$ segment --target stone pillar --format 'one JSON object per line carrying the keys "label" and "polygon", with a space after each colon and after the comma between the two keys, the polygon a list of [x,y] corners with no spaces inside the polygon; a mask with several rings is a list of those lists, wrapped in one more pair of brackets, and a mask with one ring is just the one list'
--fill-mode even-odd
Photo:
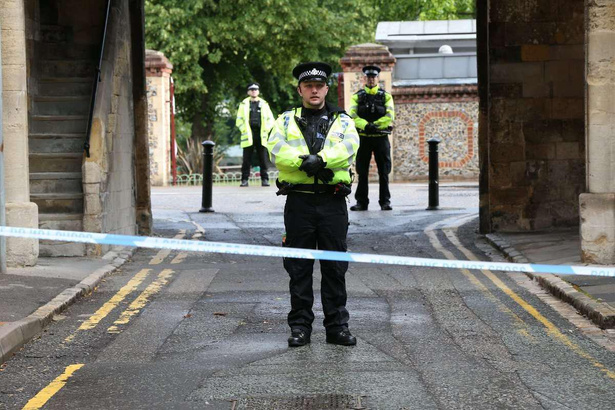
{"label": "stone pillar", "polygon": [[362,72],[362,68],[366,65],[374,65],[379,66],[382,70],[379,76],[380,83],[380,87],[391,94],[392,90],[392,71],[396,61],[395,57],[391,54],[386,46],[368,43],[350,47],[340,62],[343,71],[344,85],[343,96],[344,94],[344,109],[348,111],[350,104],[350,99],[353,94],[363,88],[365,83],[365,77]]}
{"label": "stone pillar", "polygon": [[[27,77],[24,0],[0,0],[0,23],[2,30],[1,48],[2,46],[3,125],[5,168],[6,214],[7,226],[38,228],[38,206],[30,201],[29,186],[28,124]],[[7,238],[7,265],[12,266],[30,266],[36,264],[39,252],[38,239]]]}
{"label": "stone pillar", "polygon": [[170,159],[170,79],[173,66],[165,56],[160,52],[152,50],[146,50],[146,57],[145,62],[148,105],[148,131],[150,166],[150,178],[152,186],[169,186],[171,168]]}
{"label": "stone pillar", "polygon": [[580,228],[582,256],[585,263],[615,264],[615,150],[613,150],[615,137],[615,72],[612,68],[615,64],[615,23],[613,19],[615,12],[615,0],[596,0],[587,3],[586,62],[587,117],[586,134],[587,187],[589,192],[580,195],[580,214],[581,224]]}

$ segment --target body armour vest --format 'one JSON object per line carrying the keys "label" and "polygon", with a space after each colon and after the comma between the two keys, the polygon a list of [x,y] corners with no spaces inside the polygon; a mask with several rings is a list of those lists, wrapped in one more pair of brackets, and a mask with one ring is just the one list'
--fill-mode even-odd
{"label": "body armour vest", "polygon": [[361,118],[372,123],[382,117],[386,114],[385,99],[385,94],[384,90],[379,89],[376,94],[369,94],[362,90],[358,91],[358,102],[357,115]]}

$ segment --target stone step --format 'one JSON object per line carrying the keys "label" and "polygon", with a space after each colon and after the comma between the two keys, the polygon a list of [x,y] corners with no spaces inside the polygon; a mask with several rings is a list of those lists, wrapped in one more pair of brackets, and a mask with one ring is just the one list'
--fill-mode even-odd
{"label": "stone step", "polygon": [[100,48],[101,47],[87,44],[79,44],[73,43],[69,44],[53,43],[41,43],[38,50],[40,58],[44,60],[70,60],[81,59],[85,60],[98,61],[100,54]]}
{"label": "stone step", "polygon": [[38,81],[38,87],[39,95],[44,96],[86,96],[90,97],[92,92],[95,79],[94,75],[86,77],[41,77]]}
{"label": "stone step", "polygon": [[88,116],[84,115],[30,115],[30,132],[34,134],[52,134],[57,133],[61,134],[72,133],[86,133]]}
{"label": "stone step", "polygon": [[30,194],[55,193],[67,193],[82,194],[83,190],[82,181],[82,174],[79,172],[42,172],[38,173],[30,173],[29,177],[30,181]]}
{"label": "stone step", "polygon": [[[83,213],[39,213],[39,228],[44,229],[62,230],[79,231],[83,231]],[[42,240],[39,243],[39,255],[46,257],[71,256],[85,256],[85,244],[80,243]]]}
{"label": "stone step", "polygon": [[36,96],[32,97],[32,108],[31,113],[37,115],[89,115],[90,102],[91,98],[89,95],[79,95],[75,96]]}
{"label": "stone step", "polygon": [[81,172],[83,160],[83,153],[29,153],[29,165],[31,173],[52,172]]}
{"label": "stone step", "polygon": [[67,27],[56,25],[40,25],[40,41],[44,43],[64,43],[72,40],[72,30]]}
{"label": "stone step", "polygon": [[29,149],[31,153],[82,153],[85,140],[85,133],[75,133],[73,134],[29,134]]}
{"label": "stone step", "polygon": [[90,77],[94,80],[96,73],[96,66],[93,60],[78,59],[80,60],[41,60],[41,67],[40,71],[42,76],[47,77],[72,77],[76,76],[81,77]]}
{"label": "stone step", "polygon": [[76,214],[83,213],[83,193],[30,193],[30,200],[38,205],[39,213],[58,214]]}

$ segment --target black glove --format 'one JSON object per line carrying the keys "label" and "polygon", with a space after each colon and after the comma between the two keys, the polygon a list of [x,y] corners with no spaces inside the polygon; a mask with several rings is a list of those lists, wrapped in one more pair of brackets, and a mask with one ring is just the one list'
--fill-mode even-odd
{"label": "black glove", "polygon": [[304,171],[310,177],[314,176],[320,169],[324,167],[324,163],[321,157],[314,155],[301,155],[298,157],[304,161],[299,168],[299,170]]}
{"label": "black glove", "polygon": [[322,168],[316,173],[316,177],[324,183],[327,184],[332,181],[334,176],[334,172],[330,169],[326,168]]}
{"label": "black glove", "polygon": [[369,134],[373,133],[377,133],[379,131],[378,127],[374,124],[372,123],[368,123],[365,127],[364,129],[365,133]]}

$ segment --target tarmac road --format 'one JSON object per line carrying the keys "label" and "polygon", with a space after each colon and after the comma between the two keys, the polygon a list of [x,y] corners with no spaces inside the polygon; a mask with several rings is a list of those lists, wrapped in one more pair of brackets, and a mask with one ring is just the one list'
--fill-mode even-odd
{"label": "tarmac road", "polygon": [[[311,345],[293,349],[287,347],[288,278],[279,259],[237,255],[182,253],[141,249],[120,271],[105,280],[94,293],[71,306],[40,338],[30,343],[0,371],[0,408],[91,409],[595,409],[611,409],[615,400],[615,354],[599,346],[537,296],[525,275],[496,272],[361,264],[351,264],[347,277],[351,331],[359,338],[356,348],[326,345],[320,302],[316,296],[314,332]],[[351,213],[349,251],[435,258],[490,260],[477,237],[477,186],[465,183],[441,187],[440,211],[426,211],[426,185],[393,184],[393,210]],[[155,189],[152,195],[157,235],[249,244],[279,245],[283,231],[282,209],[284,198],[274,196],[275,188],[250,187],[246,189],[227,187],[214,189],[214,214],[200,214],[200,188]],[[314,283],[318,290],[319,275],[317,268]]]}

